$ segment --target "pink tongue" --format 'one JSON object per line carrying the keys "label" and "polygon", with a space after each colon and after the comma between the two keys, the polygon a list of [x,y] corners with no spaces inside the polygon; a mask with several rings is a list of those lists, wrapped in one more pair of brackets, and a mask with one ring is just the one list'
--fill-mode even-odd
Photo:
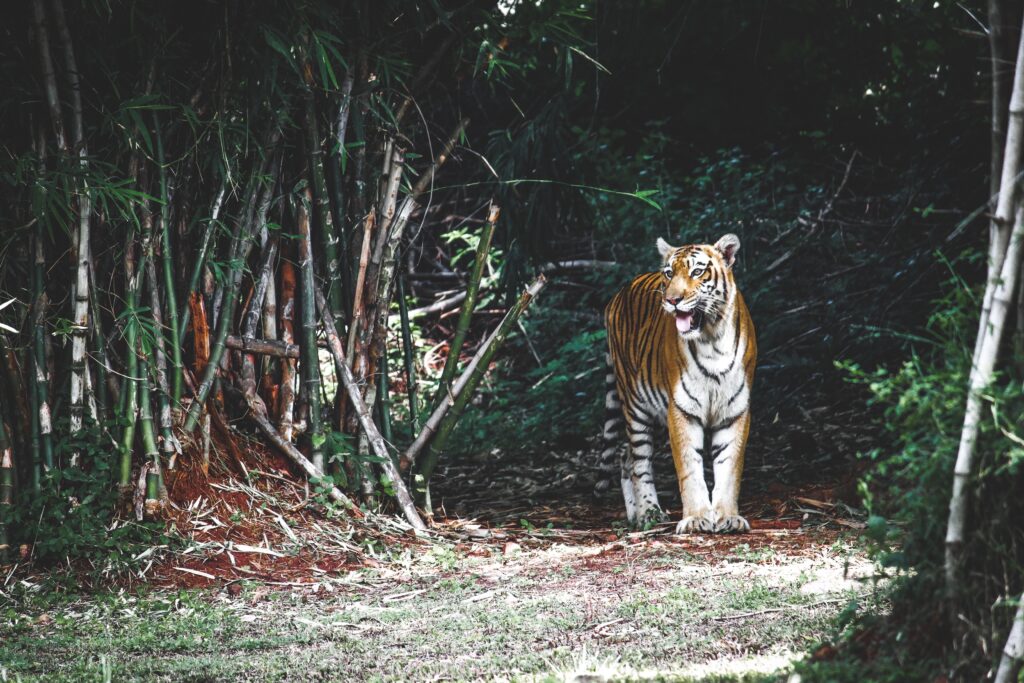
{"label": "pink tongue", "polygon": [[693,315],[692,311],[687,313],[677,313],[675,316],[675,323],[679,333],[685,333],[691,330],[693,319]]}

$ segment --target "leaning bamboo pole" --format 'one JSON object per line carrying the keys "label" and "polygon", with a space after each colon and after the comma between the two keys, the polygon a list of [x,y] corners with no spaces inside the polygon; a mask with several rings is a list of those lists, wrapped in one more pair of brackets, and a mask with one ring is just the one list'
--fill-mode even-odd
{"label": "leaning bamboo pole", "polygon": [[1012,626],[1006,641],[996,674],[993,683],[1015,683],[1019,680],[1018,675],[1024,663],[1024,593],[1019,598]]}
{"label": "leaning bamboo pole", "polygon": [[337,373],[349,397],[360,424],[374,452],[381,461],[381,467],[390,480],[397,500],[408,522],[416,529],[425,530],[426,526],[421,518],[380,433],[374,424],[359,387],[345,357],[341,341],[335,330],[336,328],[325,298],[321,292],[316,290],[316,302],[324,323],[323,327],[328,341],[328,346],[334,359]]}
{"label": "leaning bamboo pole", "polygon": [[487,220],[483,227],[478,244],[471,273],[467,284],[466,297],[463,301],[455,332],[452,339],[435,398],[435,405],[445,399],[457,369],[460,353],[470,326],[485,266],[487,262],[494,230],[501,210],[492,200]]}
{"label": "leaning bamboo pole", "polygon": [[[438,420],[425,424],[423,432],[435,432],[432,439],[427,435],[428,450],[420,469],[424,487],[428,490],[429,479],[446,444],[448,439],[475,390],[483,378],[493,357],[525,310],[546,285],[546,278],[542,274],[529,285],[516,302],[507,312],[497,327],[485,341],[464,374],[465,382],[458,386],[450,399],[450,410],[440,414]],[[408,454],[413,450],[411,446],[407,454],[407,460],[413,460]]]}
{"label": "leaning bamboo pole", "polygon": [[1009,105],[1009,111],[998,199],[991,223],[987,282],[985,290],[972,362],[977,365],[983,341],[990,324],[990,316],[996,285],[995,280],[1001,273],[1014,218],[1014,209],[1018,195],[1018,185],[1024,153],[1024,28],[1022,26]]}
{"label": "leaning bamboo pole", "polygon": [[971,369],[965,414],[954,471],[953,485],[945,541],[945,562],[946,588],[952,607],[958,602],[962,558],[962,550],[967,524],[969,485],[974,472],[974,460],[984,401],[982,394],[992,381],[1007,318],[1012,304],[1024,252],[1024,202],[1017,207],[1013,231],[1010,236],[999,279],[988,284],[993,288],[988,324],[983,332],[976,364]]}

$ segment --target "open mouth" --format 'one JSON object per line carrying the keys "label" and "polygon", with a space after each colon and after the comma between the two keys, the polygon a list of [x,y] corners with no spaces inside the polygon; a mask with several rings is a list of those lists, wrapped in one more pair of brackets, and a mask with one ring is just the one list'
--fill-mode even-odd
{"label": "open mouth", "polygon": [[700,329],[704,320],[704,315],[702,311],[696,309],[684,312],[677,310],[674,315],[676,328],[679,333],[683,334]]}

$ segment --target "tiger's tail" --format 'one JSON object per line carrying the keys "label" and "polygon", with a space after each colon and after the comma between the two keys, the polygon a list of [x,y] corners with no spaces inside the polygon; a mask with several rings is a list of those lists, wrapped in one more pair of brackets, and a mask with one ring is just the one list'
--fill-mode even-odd
{"label": "tiger's tail", "polygon": [[607,368],[605,378],[605,415],[602,436],[603,449],[600,456],[598,480],[595,486],[595,494],[601,494],[613,488],[621,474],[621,466],[617,457],[625,438],[625,423],[610,354],[606,354]]}

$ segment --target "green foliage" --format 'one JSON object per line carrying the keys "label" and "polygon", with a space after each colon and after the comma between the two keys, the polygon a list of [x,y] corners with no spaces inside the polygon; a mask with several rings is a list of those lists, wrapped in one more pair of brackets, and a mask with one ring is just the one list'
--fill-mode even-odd
{"label": "green foliage", "polygon": [[[138,564],[137,555],[154,544],[170,542],[162,536],[163,524],[137,523],[129,515],[113,522],[120,497],[112,468],[116,467],[112,450],[101,446],[106,436],[92,425],[88,425],[75,438],[61,438],[56,447],[56,456],[65,461],[72,452],[77,452],[82,462],[89,463],[89,469],[68,467],[50,470],[42,479],[38,492],[27,487],[20,490],[11,509],[11,523],[16,532],[14,543],[31,544],[33,559],[43,565],[83,561],[80,567],[95,578],[107,578],[130,570]],[[73,575],[55,574],[54,579],[63,576],[74,581]]]}
{"label": "green foliage", "polygon": [[[968,565],[963,593],[972,597],[962,608],[964,626],[944,622],[943,568],[944,542],[953,469],[961,431],[971,352],[968,342],[976,329],[977,298],[955,274],[948,283],[946,295],[936,302],[924,332],[908,344],[909,359],[893,369],[881,367],[869,371],[850,361],[839,364],[853,383],[869,388],[871,404],[882,409],[880,426],[888,436],[888,444],[862,454],[871,463],[860,488],[870,513],[866,538],[881,575],[896,576],[892,594],[893,618],[887,621],[871,613],[856,614],[846,626],[847,654],[856,657],[865,655],[856,636],[870,630],[884,634],[883,655],[871,670],[872,680],[886,681],[907,680],[896,675],[895,659],[934,663],[951,654],[950,629],[970,631],[964,642],[987,644],[959,650],[955,656],[980,677],[991,663],[989,652],[998,653],[1012,612],[1005,598],[1019,594],[1024,573],[1024,529],[1017,523],[1024,511],[1018,492],[1024,484],[1019,416],[1024,413],[1024,386],[1012,375],[1024,365],[1024,357],[1014,357],[1008,343],[1003,367],[1010,368],[984,393],[988,407],[977,442],[980,463],[970,491],[970,532],[963,552]],[[809,680],[864,680],[864,670],[859,677],[843,662],[808,668]]]}

